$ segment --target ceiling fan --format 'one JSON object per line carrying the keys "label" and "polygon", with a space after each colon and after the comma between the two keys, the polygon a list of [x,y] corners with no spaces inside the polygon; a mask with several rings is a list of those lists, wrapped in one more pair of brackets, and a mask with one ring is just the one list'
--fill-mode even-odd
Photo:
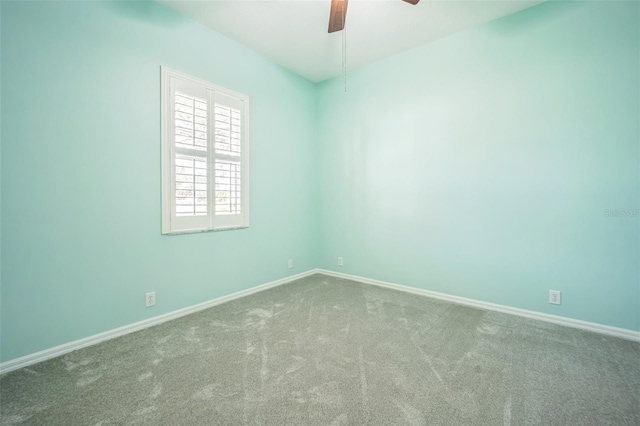
{"label": "ceiling fan", "polygon": [[[331,33],[343,30],[345,22],[348,0],[332,0],[331,4],[328,33]],[[418,0],[402,0],[410,4],[415,5],[420,1]]]}

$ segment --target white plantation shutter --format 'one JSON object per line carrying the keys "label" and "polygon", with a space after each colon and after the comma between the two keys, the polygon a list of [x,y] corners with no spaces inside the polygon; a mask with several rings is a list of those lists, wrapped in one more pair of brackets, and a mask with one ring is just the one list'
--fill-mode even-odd
{"label": "white plantation shutter", "polygon": [[244,96],[196,79],[163,68],[163,233],[175,233],[234,228],[248,226],[248,156],[247,129],[248,99]]}
{"label": "white plantation shutter", "polygon": [[242,213],[242,143],[242,121],[241,114],[242,104],[240,100],[217,93],[214,97],[214,163],[214,184],[215,208],[214,213],[216,222],[226,225],[231,225],[241,219]]}
{"label": "white plantation shutter", "polygon": [[175,192],[176,216],[194,216],[207,215],[208,211],[207,168],[207,163],[206,158],[202,158],[180,155],[176,155],[176,188]]}

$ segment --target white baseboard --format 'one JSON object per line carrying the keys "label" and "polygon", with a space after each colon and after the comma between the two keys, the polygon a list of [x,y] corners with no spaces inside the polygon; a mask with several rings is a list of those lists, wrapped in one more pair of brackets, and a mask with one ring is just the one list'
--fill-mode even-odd
{"label": "white baseboard", "polygon": [[415,294],[486,310],[496,311],[519,316],[617,337],[633,341],[640,342],[640,332],[579,320],[532,311],[455,296],[348,274],[322,269],[312,269],[305,272],[287,277],[191,306],[81,339],[8,361],[0,363],[0,375],[5,373],[63,355],[67,353],[146,328],[209,308],[229,301],[237,299],[309,276],[317,273]]}
{"label": "white baseboard", "polygon": [[350,280],[358,282],[392,289],[428,297],[464,305],[486,310],[495,311],[542,321],[575,328],[586,330],[598,333],[617,337],[637,342],[640,342],[640,331],[625,329],[579,320],[522,309],[441,293],[382,281],[318,268],[317,272],[326,275]]}
{"label": "white baseboard", "polygon": [[206,309],[226,302],[240,298],[281,285],[318,273],[316,268],[311,270],[267,283],[201,303],[164,314],[74,341],[18,358],[0,363],[0,374],[2,374],[60,356],[67,353],[127,334]]}

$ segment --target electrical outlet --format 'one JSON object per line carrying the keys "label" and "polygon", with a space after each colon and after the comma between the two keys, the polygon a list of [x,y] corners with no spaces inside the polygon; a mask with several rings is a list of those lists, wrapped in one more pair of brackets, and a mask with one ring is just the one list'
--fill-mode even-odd
{"label": "electrical outlet", "polygon": [[343,257],[338,257],[338,266],[343,266]]}
{"label": "electrical outlet", "polygon": [[560,305],[561,303],[561,292],[559,291],[553,290],[549,290],[549,303],[552,304]]}
{"label": "electrical outlet", "polygon": [[150,307],[155,305],[156,303],[156,293],[154,292],[148,292],[150,293],[146,293],[146,307]]}
{"label": "electrical outlet", "polygon": [[289,269],[293,268],[293,261],[294,260],[290,259],[288,261],[288,267]]}

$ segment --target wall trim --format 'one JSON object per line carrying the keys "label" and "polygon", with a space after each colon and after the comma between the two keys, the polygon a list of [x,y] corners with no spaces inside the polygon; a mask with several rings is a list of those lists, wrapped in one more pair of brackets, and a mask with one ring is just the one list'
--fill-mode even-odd
{"label": "wall trim", "polygon": [[480,309],[500,312],[556,324],[564,326],[586,330],[602,334],[616,337],[636,342],[640,342],[640,331],[619,328],[596,323],[533,311],[466,298],[398,284],[368,278],[324,269],[317,269],[318,273],[338,278],[346,279],[362,283],[396,290],[437,299]]}
{"label": "wall trim", "polygon": [[127,325],[77,340],[4,362],[0,364],[0,374],[6,373],[66,354],[73,351],[98,344],[105,341],[147,328],[224,303],[285,284],[318,273],[318,269],[310,269],[310,270],[240,291],[224,296],[180,309]]}

